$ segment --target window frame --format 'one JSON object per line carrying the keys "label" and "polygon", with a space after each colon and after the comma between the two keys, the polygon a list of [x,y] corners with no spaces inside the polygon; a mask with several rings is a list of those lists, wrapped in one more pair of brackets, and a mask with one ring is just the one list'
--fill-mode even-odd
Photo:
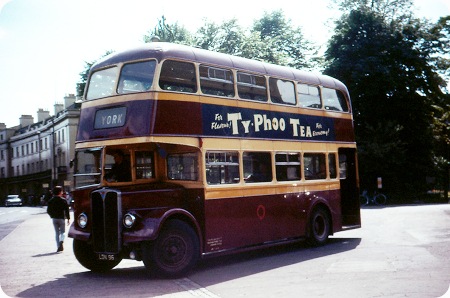
{"label": "window frame", "polygon": [[[296,106],[297,104],[297,99],[295,86],[294,82],[289,80],[273,77],[269,77],[269,92],[272,104],[273,103],[278,104],[282,104],[292,106]],[[280,90],[280,86],[278,86],[279,81],[283,84],[291,83],[290,84],[291,87],[290,90],[293,93],[288,95],[286,93],[282,93]],[[293,98],[293,102],[287,101],[284,100],[284,95],[291,96],[291,101]],[[274,86],[274,88],[271,87]]]}
{"label": "window frame", "polygon": [[[205,167],[204,165],[206,180],[206,184],[210,186],[221,185],[234,185],[239,183],[241,179],[240,176],[240,155],[238,151],[234,150],[209,150],[205,152]],[[212,167],[218,168],[219,178],[215,180],[211,179],[218,175],[212,175]],[[219,157],[217,161],[211,161],[211,154],[215,158],[217,154]],[[237,170],[231,171],[229,170],[234,167],[237,167]],[[231,161],[227,161],[229,155],[231,157]],[[237,172],[237,177],[232,174]],[[224,176],[222,176],[222,171],[224,172]],[[212,182],[214,181],[219,181],[216,183]]]}
{"label": "window frame", "polygon": [[[293,181],[298,181],[302,180],[302,173],[301,169],[302,163],[302,157],[300,152],[275,152],[275,164],[276,180],[280,182]],[[289,178],[291,174],[289,173],[290,169],[296,169],[296,174],[297,174],[295,178]],[[281,161],[277,160],[277,156],[278,157],[284,156],[282,155],[286,156],[286,161]],[[295,154],[298,158],[298,161],[293,161],[288,157],[294,156]],[[283,179],[282,175],[286,174],[286,178]]]}
{"label": "window frame", "polygon": [[[235,98],[236,94],[233,71],[230,69],[212,66],[205,64],[199,64],[198,66],[199,72],[200,90],[202,94],[207,95],[218,96],[228,98]],[[216,77],[211,76],[210,71],[223,71],[225,74],[224,79]],[[209,82],[209,84],[213,85],[209,88],[204,88],[205,84],[202,82]],[[214,88],[214,85],[220,85],[221,83],[224,88],[218,88]],[[206,73],[207,77],[202,75],[204,68],[207,70]],[[218,94],[220,92],[224,92],[224,95]],[[205,92],[209,90],[212,91]],[[226,86],[229,88],[225,88]]]}
{"label": "window frame", "polygon": [[[171,59],[166,59],[161,63],[160,68],[158,82],[158,87],[162,90],[172,92],[177,92],[190,94],[194,94],[198,92],[199,87],[197,81],[197,68],[195,62],[186,61]],[[168,63],[189,65],[193,68],[187,71],[187,67],[179,67],[170,69],[171,73],[186,74],[190,74],[190,77],[186,76],[176,75],[178,76],[169,76],[169,72],[165,73],[166,68],[165,67]],[[167,86],[165,85],[161,85],[162,82],[167,82]],[[184,70],[182,72],[177,70]],[[188,89],[193,89],[189,91]]]}
{"label": "window frame", "polygon": [[[127,94],[136,93],[147,92],[151,90],[154,82],[155,74],[157,66],[157,62],[155,58],[150,60],[135,61],[126,63],[122,66],[120,70],[116,92],[118,94]],[[151,80],[150,84],[146,87],[142,89],[138,90],[133,90],[125,91],[124,87],[123,78],[134,77],[134,78],[139,77],[136,75],[132,76],[128,74],[124,74],[124,70],[134,65],[150,63],[153,62],[153,64],[149,66],[154,68],[153,69],[149,68],[150,71],[148,73],[144,72],[141,72],[142,75],[151,75]],[[144,80],[136,80],[135,82],[143,83],[147,78],[146,76],[141,76]],[[136,68],[131,74],[137,74]],[[150,72],[152,69],[153,73]]]}
{"label": "window frame", "polygon": [[[240,71],[236,71],[236,78],[237,94],[239,98],[243,100],[247,100],[255,102],[261,102],[268,103],[268,91],[267,80],[264,75],[249,73],[251,72]],[[240,79],[246,77],[250,77],[250,82],[246,82]],[[262,90],[265,92],[251,92],[254,90]],[[258,99],[257,96],[262,96],[262,99]],[[264,83],[264,85],[258,84],[259,82]],[[250,92],[242,89],[247,88]],[[249,94],[249,96],[246,95]]]}

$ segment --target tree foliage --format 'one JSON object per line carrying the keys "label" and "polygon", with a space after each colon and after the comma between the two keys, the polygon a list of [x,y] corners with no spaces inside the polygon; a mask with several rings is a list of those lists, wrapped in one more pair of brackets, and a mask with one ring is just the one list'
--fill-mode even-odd
{"label": "tree foliage", "polygon": [[148,35],[144,35],[144,42],[149,43],[147,42],[152,42],[152,38],[157,38],[157,41],[168,42],[183,44],[188,45],[192,45],[192,37],[189,31],[183,26],[177,23],[171,24],[166,23],[166,19],[164,15],[157,22],[157,24],[152,31],[149,31]]}
{"label": "tree foliage", "polygon": [[311,68],[312,64],[308,61],[307,56],[315,53],[315,50],[311,43],[304,38],[301,28],[294,28],[290,19],[287,19],[281,11],[275,11],[271,13],[265,13],[262,18],[255,20],[252,27],[246,30],[240,26],[237,19],[226,20],[220,24],[205,20],[204,25],[199,28],[195,34],[190,34],[181,26],[176,23],[173,25],[168,24],[166,18],[163,16],[155,27],[148,35],[144,36],[144,41],[150,43],[152,36],[158,36],[161,41],[165,41],[191,45],[205,49],[263,61],[271,63],[299,68]]}
{"label": "tree foliage", "polygon": [[352,96],[356,134],[358,142],[362,187],[370,188],[375,186],[376,177],[383,177],[384,185],[391,191],[403,192],[407,190],[418,190],[425,187],[426,175],[433,175],[433,103],[440,107],[446,96],[443,92],[446,83],[438,74],[433,56],[439,46],[435,35],[430,35],[424,30],[427,26],[420,20],[414,19],[408,8],[411,1],[405,0],[400,1],[380,0],[345,0],[340,3],[347,9],[336,23],[335,33],[329,42],[329,46],[325,56],[327,62],[326,73],[342,80],[348,87]]}

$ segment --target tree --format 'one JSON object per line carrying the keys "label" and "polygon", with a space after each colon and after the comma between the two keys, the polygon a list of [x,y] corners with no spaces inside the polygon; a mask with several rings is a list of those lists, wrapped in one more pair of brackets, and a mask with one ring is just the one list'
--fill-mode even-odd
{"label": "tree", "polygon": [[159,41],[166,42],[170,42],[188,45],[193,45],[192,37],[189,31],[185,27],[180,25],[176,22],[175,24],[167,24],[165,16],[164,15],[158,20],[157,24],[152,31],[149,31],[148,35],[144,35],[144,42],[149,43],[147,42],[152,42],[152,38],[158,37]]}
{"label": "tree", "polygon": [[[434,157],[436,168],[438,169],[437,184],[442,187],[446,201],[450,201],[448,196],[450,180],[450,97],[448,85],[444,90],[446,94],[439,98],[433,106],[433,124],[432,126],[434,134]],[[450,16],[439,18],[438,22],[425,30],[427,43],[431,49],[434,59],[433,63],[439,74],[443,77],[445,81],[450,82],[450,61],[449,57],[450,49],[448,45],[450,41]]]}
{"label": "tree", "polygon": [[195,44],[204,49],[234,55],[241,55],[242,51],[241,49],[243,41],[245,38],[245,33],[238,23],[237,19],[230,19],[232,20],[225,21],[220,25],[210,22],[206,22],[197,32],[195,39],[196,40]]}
{"label": "tree", "polygon": [[282,11],[278,10],[271,13],[266,12],[262,18],[254,22],[251,32],[254,36],[259,35],[261,42],[267,44],[263,48],[264,50],[259,52],[259,58],[262,60],[281,65],[293,67],[299,69],[312,67],[311,63],[306,59],[307,55],[311,55],[314,53],[314,49],[311,43],[304,38],[301,28],[294,28],[290,19],[286,19]]}
{"label": "tree", "polygon": [[303,68],[309,68],[313,67],[306,57],[313,54],[315,50],[311,43],[305,39],[300,28],[293,28],[290,19],[286,19],[281,10],[270,13],[265,13],[263,17],[254,21],[253,25],[249,30],[245,30],[240,27],[237,20],[233,19],[226,21],[219,25],[211,22],[206,22],[197,32],[195,39],[195,44],[202,48],[215,51],[263,61],[275,64],[289,66],[300,69]]}
{"label": "tree", "polygon": [[352,95],[356,135],[359,149],[361,181],[364,188],[373,188],[375,184],[375,176],[383,177],[383,185],[392,192],[425,190],[425,176],[430,173],[433,167],[432,156],[432,104],[442,97],[443,80],[439,77],[431,64],[430,52],[425,49],[426,40],[423,36],[421,22],[413,18],[407,6],[410,1],[406,0],[401,1],[377,0],[368,1],[360,0],[340,2],[348,9],[336,23],[335,33],[329,42],[329,46],[325,56],[327,64],[325,73],[343,80]]}

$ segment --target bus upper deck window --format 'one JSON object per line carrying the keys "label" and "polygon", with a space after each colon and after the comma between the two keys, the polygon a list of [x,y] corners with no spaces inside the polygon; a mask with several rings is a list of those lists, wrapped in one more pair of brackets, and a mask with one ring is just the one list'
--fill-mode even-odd
{"label": "bus upper deck window", "polygon": [[317,86],[315,86],[304,84],[299,84],[301,83],[297,84],[297,89],[300,105],[301,107],[310,108],[320,109],[322,107],[319,89]]}
{"label": "bus upper deck window", "polygon": [[267,102],[267,93],[266,80],[264,76],[259,76],[241,72],[237,72],[237,79],[238,93],[240,98]]}
{"label": "bus upper deck window", "polygon": [[112,67],[110,68],[104,69],[94,72],[91,76],[89,82],[86,99],[90,100],[91,99],[95,99],[109,96],[114,95],[115,91],[115,87],[117,80],[117,67]]}
{"label": "bus upper deck window", "polygon": [[212,95],[227,97],[234,97],[235,93],[234,90],[233,75],[231,70],[207,66],[201,64],[199,68],[200,74],[200,84],[202,93]]}
{"label": "bus upper deck window", "polygon": [[333,89],[327,88],[322,88],[322,96],[324,104],[325,109],[335,111],[348,112],[348,107],[347,102],[344,95],[343,95],[341,91]]}
{"label": "bus upper deck window", "polygon": [[182,92],[189,93],[193,93],[197,92],[196,77],[195,67],[193,63],[182,62],[178,61],[170,60],[166,60],[163,64],[161,70],[160,76],[159,83],[160,88],[164,90]]}
{"label": "bus upper deck window", "polygon": [[272,102],[277,103],[287,104],[291,105],[295,105],[296,103],[295,93],[294,86],[293,82],[289,81],[281,80],[282,79],[269,78],[270,95]]}
{"label": "bus upper deck window", "polygon": [[156,61],[148,61],[128,64],[124,65],[121,71],[118,87],[118,93],[121,94],[137,92],[144,92],[150,90],[153,82],[154,73],[155,69]]}

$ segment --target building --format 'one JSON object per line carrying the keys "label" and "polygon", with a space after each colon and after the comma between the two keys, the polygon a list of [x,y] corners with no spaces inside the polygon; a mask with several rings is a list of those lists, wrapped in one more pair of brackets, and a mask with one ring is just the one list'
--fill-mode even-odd
{"label": "building", "polygon": [[0,198],[4,199],[9,194],[19,194],[28,203],[32,203],[32,198],[38,198],[48,194],[52,187],[56,185],[64,186],[66,191],[70,191],[73,175],[70,163],[74,156],[74,147],[80,112],[80,104],[76,102],[76,98],[72,93],[64,97],[64,104],[60,103],[55,104],[54,116],[50,116],[50,112],[39,109],[37,113],[37,123],[31,115],[22,115],[19,126],[8,128],[0,122]]}

